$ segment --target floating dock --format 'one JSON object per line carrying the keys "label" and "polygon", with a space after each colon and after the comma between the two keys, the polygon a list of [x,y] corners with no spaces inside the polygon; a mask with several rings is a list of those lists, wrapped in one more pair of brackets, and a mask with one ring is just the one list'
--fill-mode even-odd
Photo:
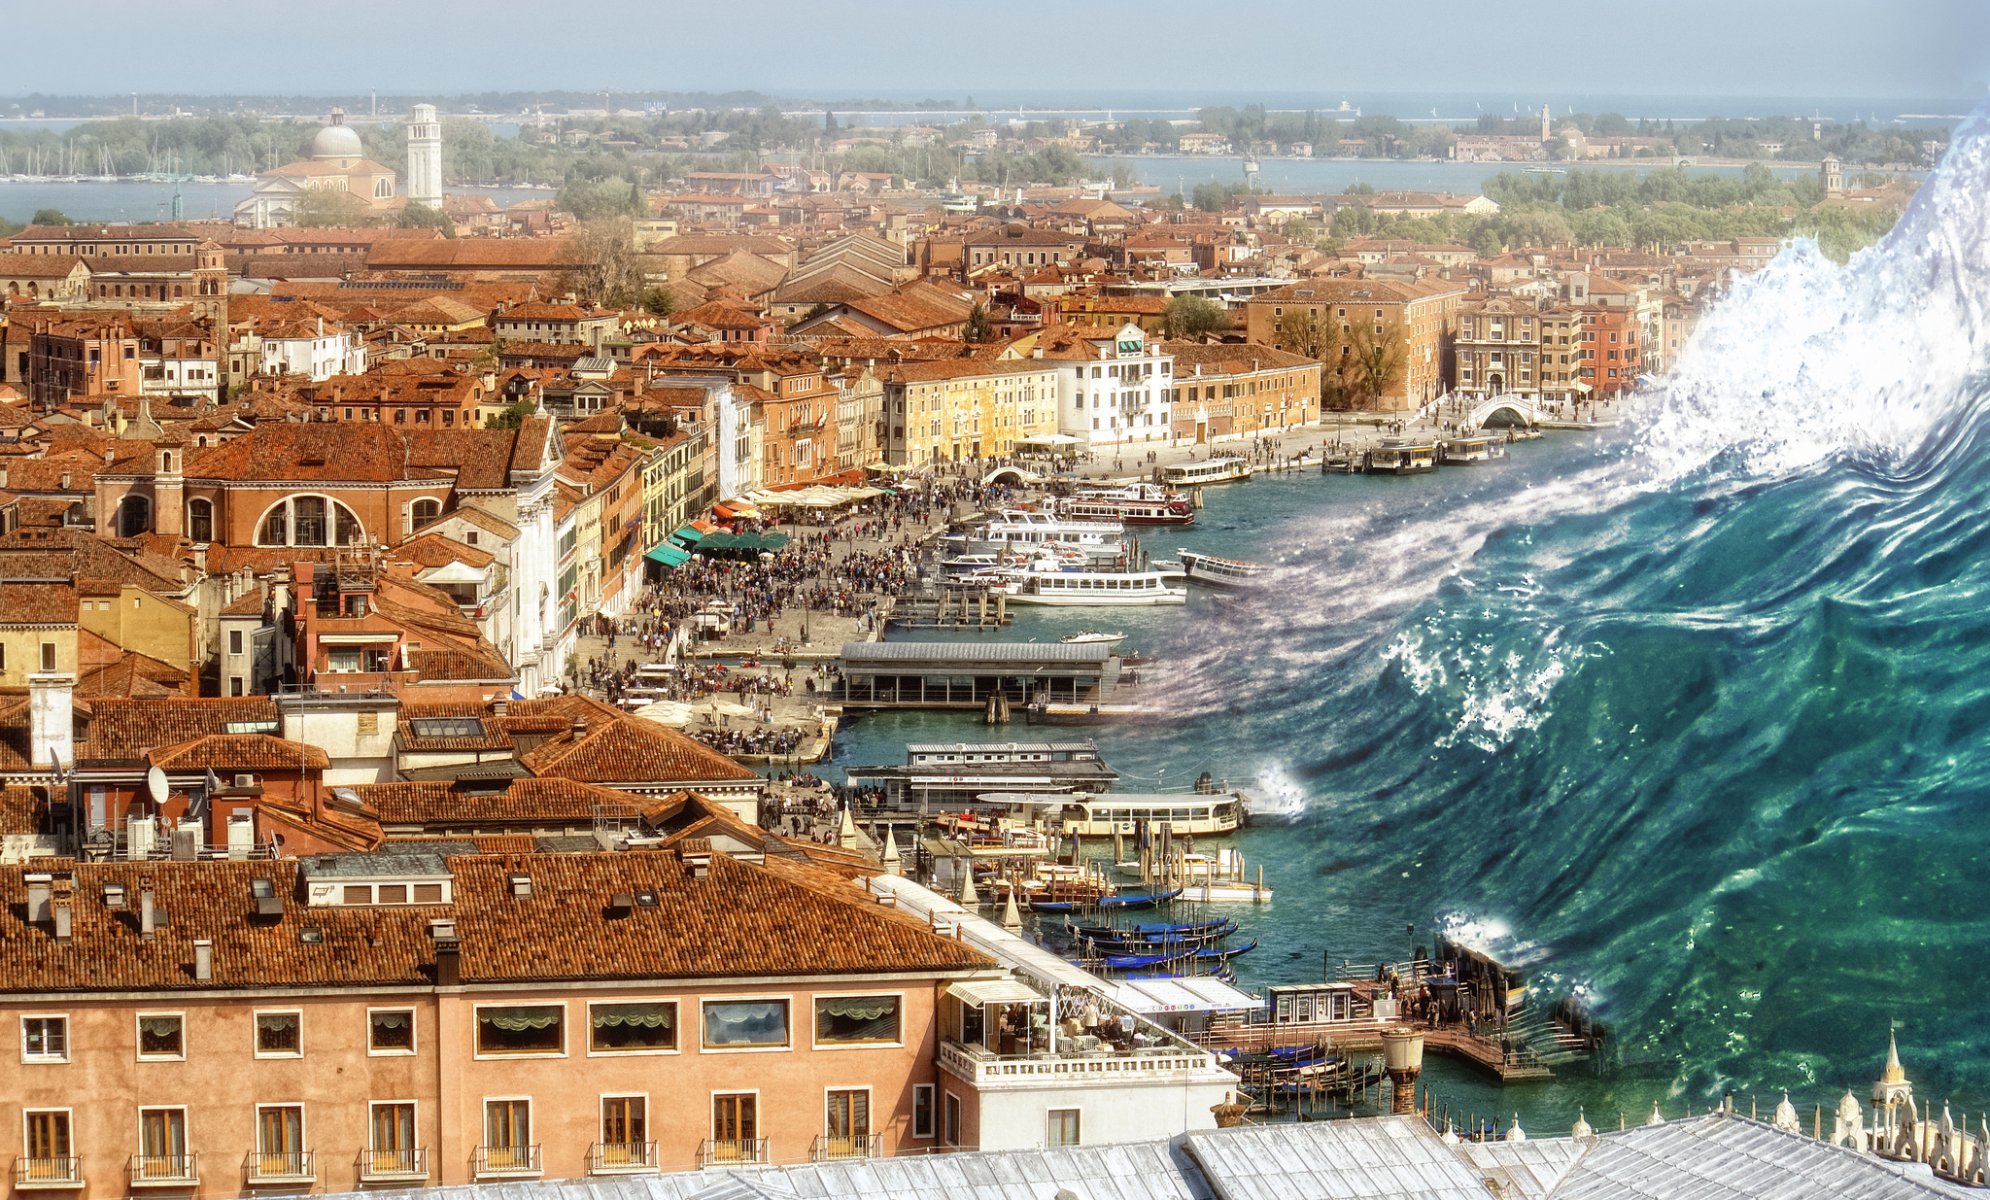
{"label": "floating dock", "polygon": [[985,709],[993,699],[1018,706],[1069,705],[1084,710],[1126,704],[1125,688],[1134,678],[1112,646],[1104,643],[1003,643],[906,641],[847,643],[838,658],[843,683],[832,697],[846,709]]}

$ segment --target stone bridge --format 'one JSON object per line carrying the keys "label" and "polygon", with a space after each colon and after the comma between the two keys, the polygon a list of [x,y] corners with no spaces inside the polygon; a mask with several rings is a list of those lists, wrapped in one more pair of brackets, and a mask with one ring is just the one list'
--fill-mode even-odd
{"label": "stone bridge", "polygon": [[1549,412],[1530,397],[1515,393],[1503,393],[1484,398],[1472,407],[1467,418],[1467,427],[1476,430],[1491,427],[1533,426],[1550,417]]}

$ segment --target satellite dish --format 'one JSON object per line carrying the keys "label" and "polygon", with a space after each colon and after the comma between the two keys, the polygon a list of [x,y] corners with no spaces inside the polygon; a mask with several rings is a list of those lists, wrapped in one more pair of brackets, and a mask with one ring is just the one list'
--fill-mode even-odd
{"label": "satellite dish", "polygon": [[154,803],[163,806],[170,793],[170,786],[165,773],[159,766],[153,766],[147,771],[146,786],[148,794]]}

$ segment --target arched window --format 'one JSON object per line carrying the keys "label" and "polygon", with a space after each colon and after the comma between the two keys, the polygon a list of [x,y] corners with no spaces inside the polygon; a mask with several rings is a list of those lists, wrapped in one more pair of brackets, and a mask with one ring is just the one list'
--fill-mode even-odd
{"label": "arched window", "polygon": [[442,515],[440,501],[430,498],[416,500],[411,507],[411,529],[419,529]]}
{"label": "arched window", "polygon": [[188,525],[189,537],[196,543],[207,543],[212,541],[213,525],[213,507],[211,501],[204,499],[195,499],[188,502]]}
{"label": "arched window", "polygon": [[149,532],[151,527],[151,504],[147,497],[129,494],[121,501],[118,509],[117,532],[119,536],[130,537]]}
{"label": "arched window", "polygon": [[257,544],[261,546],[319,547],[357,544],[365,540],[364,526],[347,506],[322,496],[300,495],[276,502],[265,514],[259,526]]}

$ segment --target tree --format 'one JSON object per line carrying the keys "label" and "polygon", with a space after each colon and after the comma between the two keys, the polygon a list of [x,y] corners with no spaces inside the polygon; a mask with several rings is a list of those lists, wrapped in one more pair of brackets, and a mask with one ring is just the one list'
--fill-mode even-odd
{"label": "tree", "polygon": [[1194,296],[1178,296],[1169,300],[1163,311],[1164,336],[1171,339],[1191,338],[1202,340],[1229,327],[1228,315],[1221,305],[1204,297]]}
{"label": "tree", "polygon": [[447,238],[454,238],[456,234],[455,224],[442,210],[421,203],[409,202],[396,217],[393,223],[395,227],[413,229],[430,228],[438,230]]}
{"label": "tree", "polygon": [[486,428],[501,429],[511,429],[518,428],[524,419],[534,413],[537,408],[536,402],[528,398],[519,400],[493,416],[486,424]]}
{"label": "tree", "polygon": [[61,210],[44,207],[36,210],[31,219],[31,224],[39,226],[66,226],[73,223]]}
{"label": "tree", "polygon": [[577,239],[578,264],[567,272],[562,281],[577,297],[602,305],[619,308],[632,306],[638,302],[646,286],[635,252],[633,222],[626,216],[597,219],[583,224]]}
{"label": "tree", "polygon": [[298,199],[293,209],[292,220],[296,226],[311,228],[336,227],[350,227],[368,223],[371,217],[371,210],[364,200],[346,191],[328,188],[306,190]]}
{"label": "tree", "polygon": [[1409,358],[1407,339],[1400,323],[1392,319],[1378,329],[1365,321],[1353,322],[1347,331],[1347,349],[1341,382],[1345,395],[1358,407],[1369,408],[1403,382]]}
{"label": "tree", "polygon": [[642,310],[658,316],[668,316],[675,310],[675,303],[673,295],[665,286],[654,285],[644,289],[639,295],[637,304]]}
{"label": "tree", "polygon": [[1477,256],[1482,259],[1496,258],[1503,254],[1505,247],[1497,231],[1490,223],[1481,228],[1473,240],[1473,247]]}
{"label": "tree", "polygon": [[1211,180],[1196,184],[1192,192],[1191,203],[1197,209],[1204,212],[1215,213],[1222,212],[1227,205],[1229,198],[1229,191],[1221,184]]}
{"label": "tree", "polygon": [[980,303],[975,303],[966,319],[963,334],[963,341],[970,343],[986,342],[992,338],[993,332],[986,311]]}

